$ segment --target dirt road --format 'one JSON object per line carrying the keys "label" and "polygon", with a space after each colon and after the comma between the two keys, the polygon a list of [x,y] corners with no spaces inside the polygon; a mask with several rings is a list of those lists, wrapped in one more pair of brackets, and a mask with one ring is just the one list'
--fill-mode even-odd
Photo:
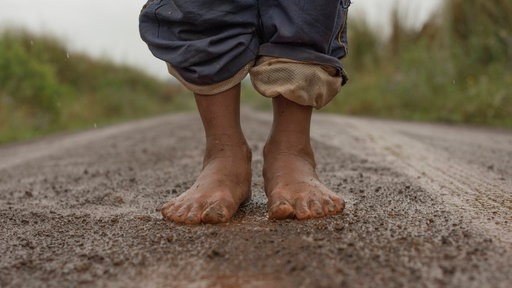
{"label": "dirt road", "polygon": [[0,287],[381,287],[512,287],[512,131],[382,121],[315,114],[313,134],[320,176],[334,191],[346,199],[347,207],[343,215],[321,220],[299,221],[269,221],[266,217],[266,204],[260,172],[262,165],[261,150],[271,122],[270,114],[244,109],[243,124],[254,154],[253,200],[241,209],[230,223],[221,225],[181,226],[162,221],[157,208],[192,184],[201,164],[203,140],[199,119],[195,114],[178,114],[32,142],[0,147]]}

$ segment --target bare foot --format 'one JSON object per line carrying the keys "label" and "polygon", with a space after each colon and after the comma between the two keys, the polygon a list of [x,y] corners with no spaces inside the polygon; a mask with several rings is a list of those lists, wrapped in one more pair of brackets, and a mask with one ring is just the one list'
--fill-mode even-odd
{"label": "bare foot", "polygon": [[311,153],[286,151],[275,151],[268,144],[265,149],[265,162],[264,169],[265,189],[268,199],[268,213],[270,219],[280,219],[293,218],[302,219],[318,218],[341,213],[345,205],[344,201],[321,183],[315,171],[315,164],[312,152]]}
{"label": "bare foot", "polygon": [[312,148],[310,142],[310,128],[312,108],[300,105],[280,96],[273,98],[274,118],[271,133],[264,148],[264,165],[263,174],[265,182],[265,189],[268,199],[269,218],[274,219],[296,218],[301,219],[318,218],[341,213],[345,206],[344,201],[321,183],[315,171],[316,165]]}
{"label": "bare foot", "polygon": [[193,186],[181,195],[164,205],[161,211],[164,219],[178,223],[188,224],[211,223],[211,224],[227,222],[237,210],[241,203],[250,199],[251,195],[250,189],[251,177],[251,152],[244,140],[240,140],[237,144],[231,144],[221,137],[220,140],[209,139],[202,171]]}
{"label": "bare foot", "polygon": [[251,177],[251,152],[244,137],[240,124],[240,83],[227,90],[213,95],[203,95],[195,94],[195,98],[206,136],[206,148],[202,170],[194,185],[181,195],[164,205],[161,211],[164,219],[179,223],[190,224],[227,222],[243,202],[249,200],[251,195],[250,189]]}

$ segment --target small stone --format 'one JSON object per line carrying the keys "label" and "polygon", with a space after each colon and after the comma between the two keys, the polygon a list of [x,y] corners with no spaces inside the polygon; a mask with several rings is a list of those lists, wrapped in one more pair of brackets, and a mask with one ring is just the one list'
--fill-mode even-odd
{"label": "small stone", "polygon": [[211,259],[215,258],[219,258],[224,257],[224,253],[223,253],[215,248],[211,250],[207,255],[207,257]]}
{"label": "small stone", "polygon": [[83,272],[87,271],[92,267],[92,263],[91,263],[88,261],[83,261],[79,263],[74,267],[74,270],[77,272]]}
{"label": "small stone", "polygon": [[139,217],[139,219],[146,222],[150,222],[152,219],[150,215],[143,215]]}
{"label": "small stone", "polygon": [[117,195],[118,196],[113,196],[112,199],[113,203],[117,204],[121,204],[125,203],[124,199],[121,196]]}
{"label": "small stone", "polygon": [[316,241],[321,241],[325,240],[325,237],[322,235],[317,234],[313,236],[313,240]]}
{"label": "small stone", "polygon": [[341,224],[337,224],[333,227],[335,231],[343,231],[345,229],[345,225]]}

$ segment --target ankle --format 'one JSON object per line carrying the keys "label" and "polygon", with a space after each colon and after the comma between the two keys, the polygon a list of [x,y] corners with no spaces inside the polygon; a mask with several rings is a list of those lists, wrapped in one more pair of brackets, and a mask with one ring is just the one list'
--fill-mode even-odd
{"label": "ankle", "polygon": [[308,166],[307,170],[316,171],[316,163],[313,151],[310,147],[296,147],[291,146],[286,149],[282,149],[283,147],[274,148],[272,145],[267,143],[263,149],[264,159],[263,172],[264,176],[269,176],[269,174],[280,174],[297,169],[302,169]]}
{"label": "ankle", "polygon": [[265,158],[274,157],[280,154],[290,154],[298,156],[302,158],[314,161],[314,155],[312,147],[310,141],[309,135],[300,132],[288,131],[273,131],[272,135],[268,138],[263,150]]}
{"label": "ankle", "polygon": [[243,135],[219,134],[215,135],[209,135],[206,140],[206,146],[204,160],[205,165],[212,160],[218,158],[227,158],[225,157],[233,158],[244,159],[249,162],[251,161],[252,155],[251,149],[248,145],[246,140]]}

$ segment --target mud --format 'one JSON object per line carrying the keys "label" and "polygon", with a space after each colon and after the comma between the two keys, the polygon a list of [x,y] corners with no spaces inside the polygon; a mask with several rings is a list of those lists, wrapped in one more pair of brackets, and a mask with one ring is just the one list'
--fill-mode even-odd
{"label": "mud", "polygon": [[[0,287],[511,287],[512,245],[509,241],[512,210],[512,131],[491,131],[475,128],[403,123],[320,115],[315,117],[313,134],[320,178],[347,201],[345,214],[325,219],[302,221],[269,221],[266,216],[266,205],[261,174],[262,161],[261,152],[271,119],[269,114],[244,110],[243,125],[253,150],[253,200],[242,208],[228,224],[191,227],[164,222],[157,210],[167,200],[180,194],[192,183],[200,168],[203,145],[200,123],[196,114],[178,114],[68,135],[57,136],[33,142],[0,147]],[[451,168],[457,172],[450,178]]]}

